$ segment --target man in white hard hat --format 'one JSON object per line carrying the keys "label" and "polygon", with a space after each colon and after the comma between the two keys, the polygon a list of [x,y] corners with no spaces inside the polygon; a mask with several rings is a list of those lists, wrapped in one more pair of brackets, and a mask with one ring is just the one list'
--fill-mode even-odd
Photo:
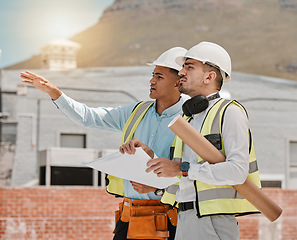
{"label": "man in white hard hat", "polygon": [[[253,144],[246,111],[237,101],[230,101],[220,98],[219,92],[223,83],[231,80],[231,60],[227,51],[217,44],[206,42],[202,42],[188,50],[184,57],[178,57],[176,61],[184,67],[179,73],[181,77],[179,91],[192,97],[184,103],[183,108],[185,115],[192,126],[202,134],[225,155],[226,161],[218,164],[211,164],[204,161],[187,145],[177,138],[175,142],[174,161],[164,158],[157,158],[149,161],[147,172],[152,171],[160,177],[166,177],[181,176],[179,187],[169,187],[162,198],[162,203],[179,202],[178,222],[175,240],[191,240],[195,239],[208,240],[226,240],[239,239],[239,230],[236,216],[259,212],[231,186],[244,183],[248,176],[257,186],[261,186]],[[134,145],[140,145],[137,141]]]}
{"label": "man in white hard hat", "polygon": [[[81,103],[75,101],[69,97],[49,81],[42,77],[30,72],[21,73],[21,77],[25,83],[30,84],[48,94],[62,113],[78,124],[87,127],[93,127],[106,130],[117,130],[123,132],[122,144],[129,143],[133,136],[140,140],[151,148],[157,156],[169,158],[170,152],[170,147],[174,139],[174,134],[167,127],[168,123],[176,116],[181,113],[182,102],[178,88],[179,79],[178,72],[183,67],[176,63],[175,59],[180,56],[184,56],[187,50],[180,47],[175,47],[168,50],[161,55],[151,65],[155,66],[150,84],[149,97],[156,100],[153,102],[148,102],[132,103],[128,105],[112,109],[100,107],[96,108],[90,108]],[[162,205],[160,201],[165,189],[158,189],[108,175],[109,181],[107,187],[107,191],[111,194],[124,197],[124,201],[122,206],[119,210],[120,214],[119,219],[116,224],[114,239],[126,239],[130,218],[130,211],[129,207],[132,207],[132,201],[138,205]],[[168,220],[170,235],[169,239],[174,239],[175,227]],[[148,223],[144,222],[138,227],[139,233],[135,234],[146,234],[143,229]],[[161,236],[166,233],[164,236],[169,233],[165,231],[162,232],[156,231],[151,234]],[[140,239],[147,238],[147,240],[156,236],[144,235]],[[133,237],[134,232],[130,232],[128,237],[137,239],[137,237]],[[123,147],[120,152],[124,153],[126,151]]]}

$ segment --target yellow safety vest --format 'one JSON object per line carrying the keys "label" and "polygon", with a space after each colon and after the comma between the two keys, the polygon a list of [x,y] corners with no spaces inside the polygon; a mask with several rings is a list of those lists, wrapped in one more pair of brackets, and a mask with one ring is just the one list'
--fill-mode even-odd
{"label": "yellow safety vest", "polygon": [[[139,124],[145,115],[149,108],[153,105],[154,101],[143,101],[138,104],[132,112],[130,116],[125,124],[122,132],[122,136],[121,145],[129,141],[133,138],[135,132]],[[109,175],[107,175],[107,184],[106,189],[108,193],[118,196],[124,196],[124,179]]]}
{"label": "yellow safety vest", "polygon": [[[214,185],[208,184],[198,181],[194,181],[195,188],[197,192],[196,197],[196,204],[198,217],[213,215],[230,214],[237,216],[255,213],[259,213],[259,211],[236,191],[231,185]],[[243,106],[238,103],[239,102],[221,99],[209,110],[202,126],[201,133],[203,135],[219,149],[225,157],[225,151],[222,136],[222,131],[223,117],[226,109],[230,104],[234,104],[242,109],[246,112]],[[252,138],[250,130],[249,131],[249,173],[248,178],[254,182],[261,189],[261,185]],[[176,201],[176,197],[175,194],[178,189],[178,184],[170,186],[163,195],[162,202],[173,205]],[[174,161],[181,161],[184,143],[180,138],[176,137],[175,142]],[[198,156],[197,160],[198,164],[205,162]],[[191,117],[186,120],[190,121]]]}

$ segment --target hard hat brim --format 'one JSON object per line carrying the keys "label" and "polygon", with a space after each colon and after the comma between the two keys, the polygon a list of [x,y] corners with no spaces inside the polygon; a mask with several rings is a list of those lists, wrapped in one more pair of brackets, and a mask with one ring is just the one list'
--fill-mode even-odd
{"label": "hard hat brim", "polygon": [[[181,57],[177,57],[175,61],[176,61],[176,63],[182,66],[183,66],[187,58],[190,58],[191,60],[191,57],[187,57],[186,55],[185,57],[179,56]],[[228,75],[227,77],[223,77],[223,82],[229,82],[231,80],[231,76]],[[197,60],[202,62],[202,61],[198,59],[192,58],[193,59]],[[225,73],[225,71],[221,69],[219,70]]]}
{"label": "hard hat brim", "polygon": [[174,66],[168,63],[161,63],[155,61],[152,63],[149,62],[145,64],[148,64],[146,65],[153,66],[157,66],[166,67],[171,69],[175,69],[175,70],[179,71],[183,68],[180,66]]}

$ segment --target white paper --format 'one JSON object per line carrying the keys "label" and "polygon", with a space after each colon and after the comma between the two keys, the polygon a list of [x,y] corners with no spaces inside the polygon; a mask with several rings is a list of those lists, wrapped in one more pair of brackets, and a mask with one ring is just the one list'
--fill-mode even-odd
{"label": "white paper", "polygon": [[117,177],[133,181],[161,189],[163,189],[175,183],[179,182],[179,178],[175,177],[166,178],[164,177],[159,177],[152,172],[147,173],[144,171],[148,168],[146,164],[151,159],[145,152],[142,148],[136,148],[136,152],[134,155],[124,154],[117,152],[90,162],[85,162],[83,164],[92,168],[116,177]]}

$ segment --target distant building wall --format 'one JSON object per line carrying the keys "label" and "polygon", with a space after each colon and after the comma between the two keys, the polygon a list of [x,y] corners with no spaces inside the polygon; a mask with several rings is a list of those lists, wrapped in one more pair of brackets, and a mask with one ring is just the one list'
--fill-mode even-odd
{"label": "distant building wall", "polygon": [[[12,240],[21,239],[39,240],[44,239],[63,239],[67,240],[76,239],[99,239],[101,240],[112,239],[114,226],[114,213],[121,199],[116,198],[106,193],[105,189],[101,188],[85,187],[36,187],[34,188],[0,188],[0,207],[1,211],[0,220],[0,239],[8,239]],[[237,218],[239,222],[240,232],[240,239],[279,240],[297,240],[297,190],[285,190],[273,188],[275,189],[264,189],[265,193],[283,208],[283,213],[281,217],[273,223],[269,222],[266,218],[261,215],[251,215]]]}
{"label": "distant building wall", "polygon": [[10,186],[11,182],[11,176],[12,172],[13,160],[14,154],[15,144],[3,142],[0,142],[0,186]]}

